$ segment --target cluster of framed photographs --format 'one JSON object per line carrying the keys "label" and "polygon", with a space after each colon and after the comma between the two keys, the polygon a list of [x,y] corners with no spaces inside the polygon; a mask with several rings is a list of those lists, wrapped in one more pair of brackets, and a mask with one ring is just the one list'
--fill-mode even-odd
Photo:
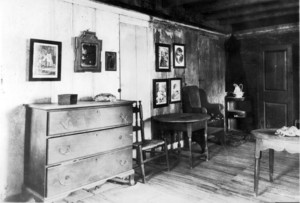
{"label": "cluster of framed photographs", "polygon": [[168,106],[169,103],[174,103],[181,102],[182,98],[182,92],[181,94],[182,84],[182,79],[180,78],[170,78],[168,79],[153,79],[153,107],[156,108],[161,107]]}
{"label": "cluster of framed photographs", "polygon": [[[61,81],[61,63],[62,43],[57,41],[53,41],[37,39],[30,39],[30,47],[29,70],[29,81]],[[76,37],[75,58],[75,65],[74,72],[83,72],[87,71],[92,72],[101,72],[101,60],[102,40],[97,40],[96,33],[92,32],[84,31],[81,37]],[[117,53],[106,51],[105,54],[105,71],[117,71]]]}
{"label": "cluster of framed photographs", "polygon": [[[171,46],[168,44],[156,43],[155,49],[156,61],[156,71],[159,72],[170,72],[171,70]],[[185,49],[185,45],[183,44],[173,44],[173,62],[174,68],[185,68],[186,64]]]}

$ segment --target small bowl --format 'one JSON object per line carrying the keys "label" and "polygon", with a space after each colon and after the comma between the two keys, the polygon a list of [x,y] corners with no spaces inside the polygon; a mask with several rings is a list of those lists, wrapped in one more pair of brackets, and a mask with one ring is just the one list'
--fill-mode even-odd
{"label": "small bowl", "polygon": [[239,98],[243,97],[244,93],[245,92],[239,92],[241,93],[236,93],[233,95],[237,98]]}

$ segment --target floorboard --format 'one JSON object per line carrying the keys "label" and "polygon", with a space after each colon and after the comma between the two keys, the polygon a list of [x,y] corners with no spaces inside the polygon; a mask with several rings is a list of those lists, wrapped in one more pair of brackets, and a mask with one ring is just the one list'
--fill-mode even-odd
{"label": "floorboard", "polygon": [[99,187],[94,196],[81,200],[82,203],[108,202],[111,203],[125,203],[130,202],[145,203],[170,202],[174,203],[185,202],[263,202],[300,202],[299,179],[299,154],[289,154],[285,152],[275,152],[274,173],[274,183],[269,183],[268,164],[268,152],[262,154],[260,179],[259,188],[259,194],[256,198],[253,193],[254,155],[254,142],[247,142],[237,147],[223,146],[211,143],[209,145],[210,157],[209,161],[200,160],[198,165],[194,169],[189,169],[188,164],[188,158],[184,155],[178,164],[169,172],[163,171],[147,179],[147,184],[143,184],[139,182],[133,186],[121,185],[114,183],[106,183]]}

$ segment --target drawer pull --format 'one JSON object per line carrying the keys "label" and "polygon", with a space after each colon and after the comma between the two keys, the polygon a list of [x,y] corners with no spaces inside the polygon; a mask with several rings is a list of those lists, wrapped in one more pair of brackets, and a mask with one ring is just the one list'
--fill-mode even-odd
{"label": "drawer pull", "polygon": [[65,155],[69,153],[70,151],[70,145],[67,146],[58,148],[60,149],[58,150],[60,154]]}
{"label": "drawer pull", "polygon": [[120,160],[120,165],[122,166],[126,165],[128,161],[126,160]]}
{"label": "drawer pull", "polygon": [[122,121],[122,123],[128,123],[128,116],[122,113],[121,112],[120,117]]}
{"label": "drawer pull", "polygon": [[59,179],[59,183],[62,185],[66,186],[71,184],[71,176],[67,175],[64,177],[65,178]]}

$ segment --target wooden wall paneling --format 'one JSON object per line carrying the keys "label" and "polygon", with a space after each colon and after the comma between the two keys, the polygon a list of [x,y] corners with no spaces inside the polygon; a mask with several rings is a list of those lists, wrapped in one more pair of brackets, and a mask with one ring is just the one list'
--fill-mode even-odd
{"label": "wooden wall paneling", "polygon": [[120,35],[120,54],[121,52],[120,58],[121,88],[121,98],[124,99],[131,100],[135,100],[136,98],[136,93],[137,89],[136,82],[137,77],[136,66],[136,47],[135,26],[130,24],[120,23],[120,33],[122,33],[122,35]]}
{"label": "wooden wall paneling", "polygon": [[[101,55],[102,69],[101,73],[91,74],[94,78],[93,89],[93,95],[101,93],[106,92],[114,94],[118,98],[120,98],[120,93],[117,91],[120,87],[120,60],[119,62],[120,56],[119,39],[120,35],[119,20],[119,15],[114,13],[104,12],[106,11],[96,10],[96,32],[98,39],[102,40],[102,51]],[[117,52],[117,71],[105,71],[105,52],[108,51]]]}
{"label": "wooden wall paneling", "polygon": [[151,90],[152,86],[152,82],[150,72],[151,65],[148,60],[148,52],[152,50],[148,50],[148,39],[147,41],[148,35],[147,28],[144,27],[136,26],[136,62],[137,82],[136,86],[137,92],[137,99],[142,100],[143,107],[143,111],[144,119],[148,119],[151,115],[150,110],[150,98],[149,93]]}
{"label": "wooden wall paneling", "polygon": [[53,34],[56,41],[62,42],[62,49],[61,72],[61,82],[51,83],[51,102],[58,102],[58,94],[64,94],[73,92],[73,88],[74,62],[75,58],[74,57],[74,37],[72,28],[72,4],[67,3],[59,0],[54,0],[54,12],[53,17],[55,22],[53,26],[54,34]]}
{"label": "wooden wall paneling", "polygon": [[[157,24],[154,25],[154,45],[157,43],[161,43],[170,45],[170,57],[172,57],[172,43],[174,42],[174,28],[173,26],[169,26],[169,27],[164,24],[155,25]],[[165,79],[170,78],[174,76],[174,69],[172,65],[172,58],[171,59],[171,65],[170,63],[171,68],[171,72],[156,72],[155,68],[156,64],[153,67],[152,71],[153,75],[153,79]],[[171,113],[170,109],[171,111],[170,105],[169,105],[165,107],[155,108],[153,108],[152,113],[153,116],[158,115],[169,113]],[[151,96],[153,91],[151,87]],[[154,52],[155,54],[155,49]]]}
{"label": "wooden wall paneling", "polygon": [[[73,34],[74,37],[79,37],[82,33],[82,31],[88,30],[94,32],[96,27],[95,23],[96,21],[96,13],[95,9],[87,7],[80,6],[76,4],[73,4],[72,18]],[[94,79],[93,74],[97,74],[98,73],[84,72],[77,72],[79,73],[74,73],[73,84],[72,83],[73,89],[73,93],[77,93],[79,98],[86,97],[93,95],[93,89]],[[73,67],[74,69],[74,64]]]}
{"label": "wooden wall paneling", "polygon": [[195,32],[191,30],[189,30],[185,32],[186,56],[186,67],[184,77],[185,75],[184,82],[188,85],[196,85],[198,86],[202,76],[200,74],[200,68],[199,64],[200,62],[199,55],[200,57],[199,51],[200,53],[201,46],[199,46],[199,40],[200,36]]}

